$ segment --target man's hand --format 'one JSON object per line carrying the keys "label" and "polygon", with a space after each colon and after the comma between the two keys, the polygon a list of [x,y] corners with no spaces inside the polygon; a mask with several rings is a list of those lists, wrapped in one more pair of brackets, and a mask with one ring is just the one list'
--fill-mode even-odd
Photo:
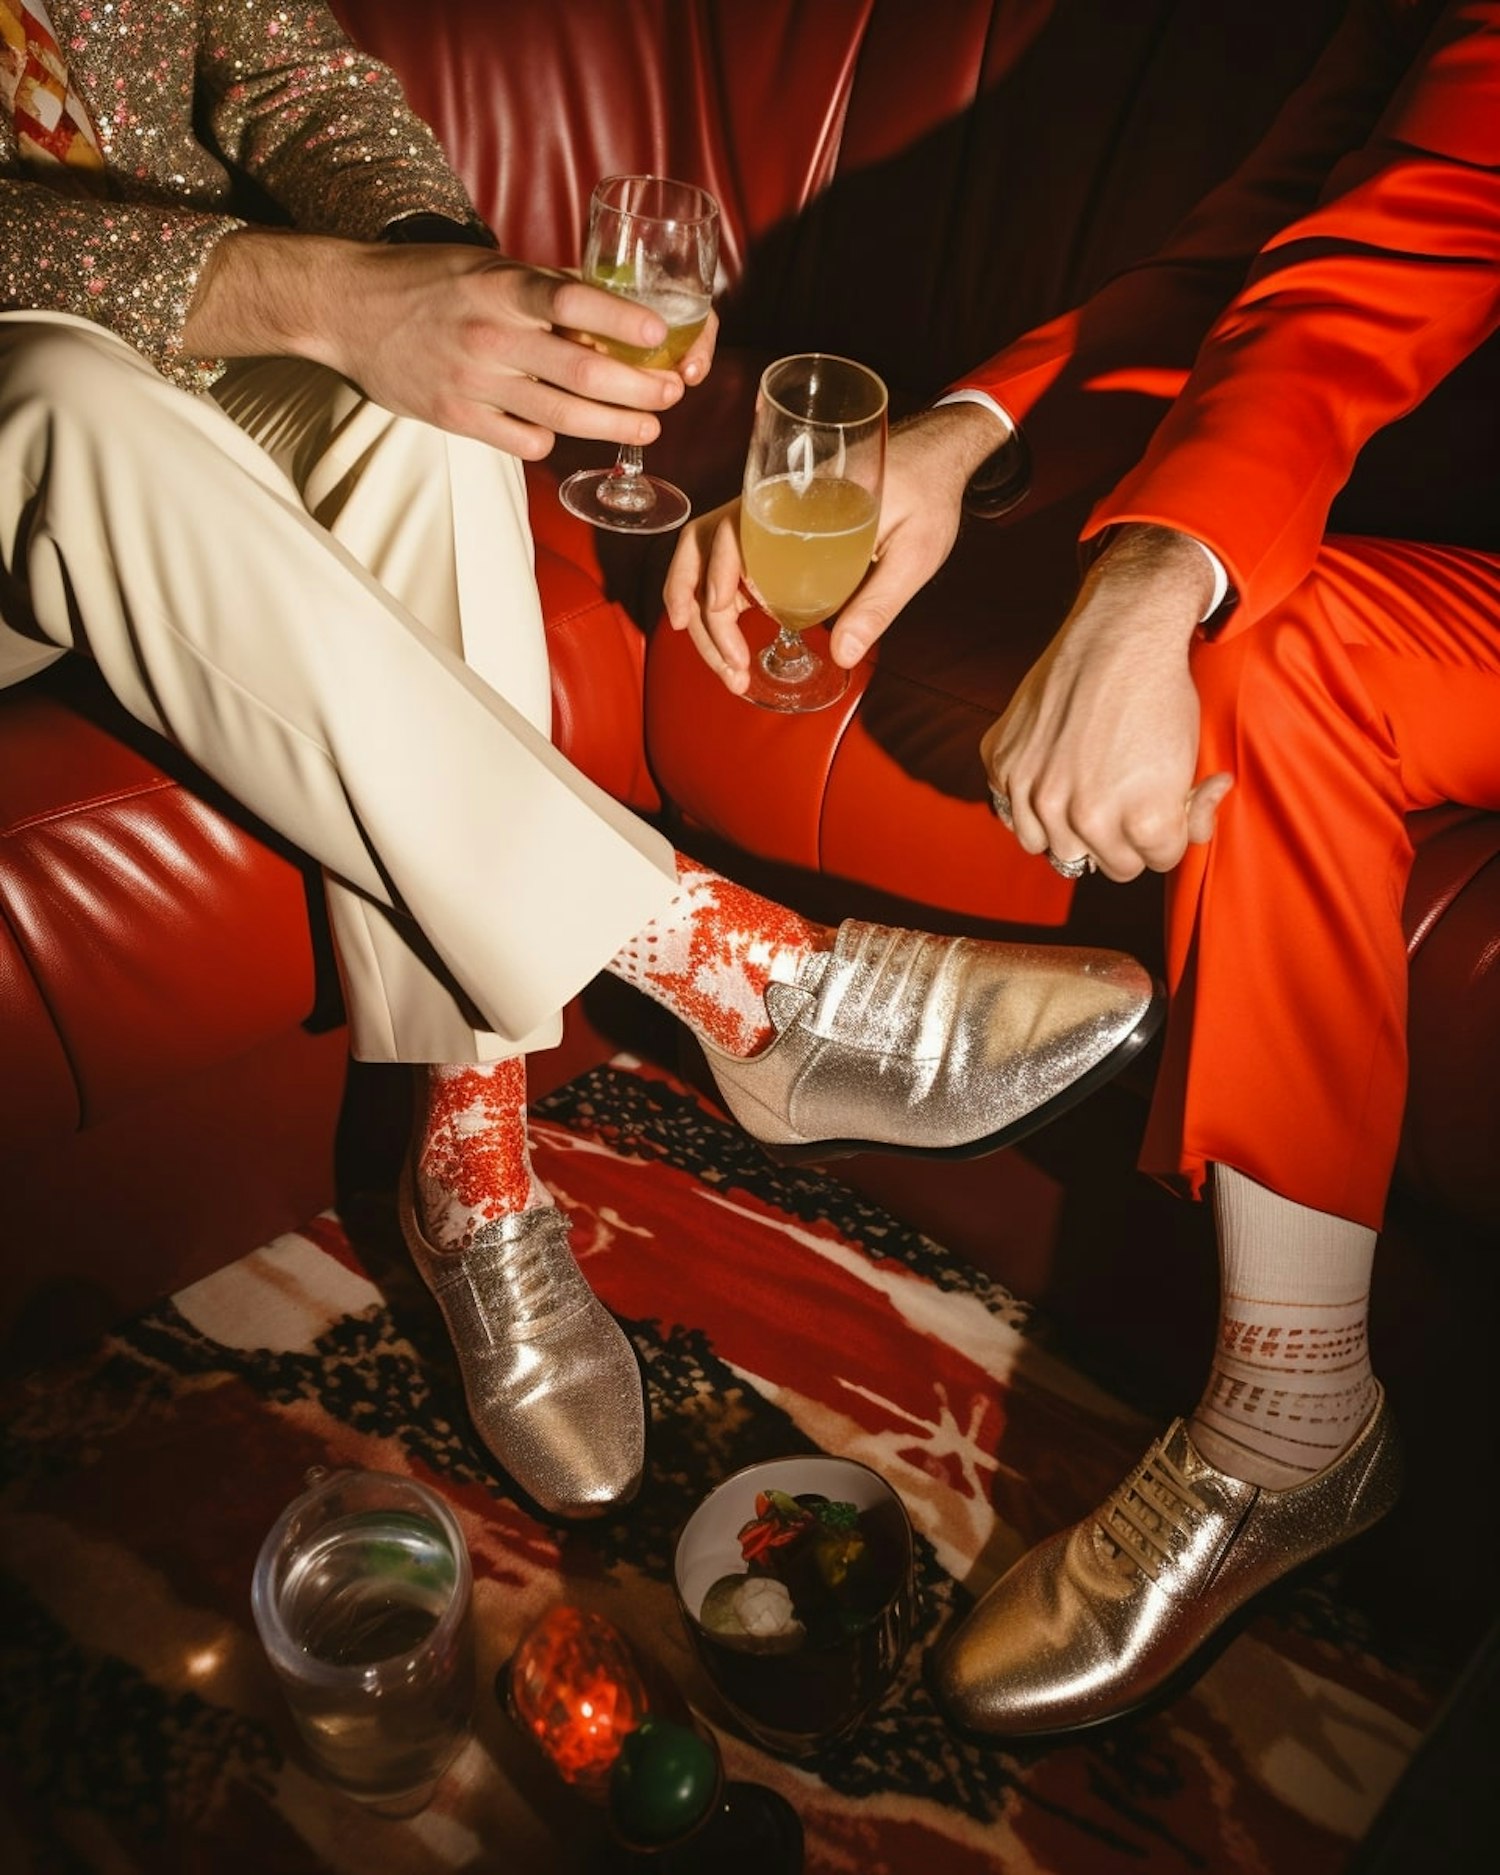
{"label": "man's hand", "polygon": [[1071,860],[1089,853],[1109,878],[1125,882],[1146,869],[1168,871],[1179,863],[1188,844],[1206,842],[1233,777],[1220,773],[1195,785],[1200,711],[1187,657],[1190,643],[1212,585],[1207,560],[1194,542],[1166,528],[1126,526],[1092,568],[1070,615],[980,745],[991,787],[1008,802],[1015,836],[1026,851]]}
{"label": "man's hand", "polygon": [[681,531],[664,584],[663,601],[669,624],[675,631],[687,630],[704,661],[734,695],[744,694],[749,682],[749,651],[738,621],[742,612],[754,603],[744,586],[744,569],[739,540],[740,501],[736,500],[705,514],[693,516]]}
{"label": "man's hand", "polygon": [[991,412],[977,404],[966,402],[932,408],[897,425],[890,436],[879,530],[872,569],[849,604],[833,623],[830,651],[834,663],[850,669],[862,659],[910,601],[944,564],[958,535],[965,489],[972,474],[1004,439],[1004,431]]}
{"label": "man's hand", "polygon": [[[980,406],[963,403],[930,410],[898,426],[891,434],[873,568],[832,628],[832,661],[848,669],[858,663],[906,604],[944,562],[957,536],[964,488],[975,467],[995,449],[1001,434],[993,416]],[[753,602],[745,588],[738,528],[738,501],[691,521],[682,532],[665,582],[664,601],[670,625],[689,632],[703,659],[733,693],[742,694],[748,685],[749,651],[738,620]]]}
{"label": "man's hand", "polygon": [[184,349],[201,356],[297,355],[326,364],[357,384],[375,403],[533,460],[545,457],[559,434],[620,444],[648,445],[660,432],[655,412],[671,407],[710,367],[717,324],[713,316],[677,372],[631,367],[569,334],[590,333],[649,349],[665,340],[665,323],[650,309],[561,273],[520,265],[486,249],[461,245],[395,246],[248,229],[225,237],[214,250],[184,330]]}

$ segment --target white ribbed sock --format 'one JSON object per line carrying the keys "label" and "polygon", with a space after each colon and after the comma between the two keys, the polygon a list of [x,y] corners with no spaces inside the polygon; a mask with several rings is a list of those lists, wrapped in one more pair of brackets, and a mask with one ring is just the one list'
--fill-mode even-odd
{"label": "white ribbed sock", "polygon": [[1213,1167],[1212,1191],[1221,1267],[1220,1324],[1209,1386],[1188,1422],[1193,1443],[1211,1464],[1232,1476],[1275,1489],[1292,1487],[1330,1464],[1351,1442],[1368,1419],[1377,1395],[1367,1344],[1368,1299],[1376,1233],[1360,1224],[1298,1205],[1226,1166]]}

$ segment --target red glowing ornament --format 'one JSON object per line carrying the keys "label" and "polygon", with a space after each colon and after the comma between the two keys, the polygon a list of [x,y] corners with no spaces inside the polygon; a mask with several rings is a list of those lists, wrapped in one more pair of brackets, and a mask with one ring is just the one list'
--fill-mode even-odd
{"label": "red glowing ornament", "polygon": [[545,1614],[523,1639],[510,1664],[510,1706],[518,1722],[536,1742],[567,1784],[602,1802],[607,1791],[610,1774],[626,1737],[640,1725],[648,1710],[647,1692],[626,1640],[606,1618],[560,1603]]}

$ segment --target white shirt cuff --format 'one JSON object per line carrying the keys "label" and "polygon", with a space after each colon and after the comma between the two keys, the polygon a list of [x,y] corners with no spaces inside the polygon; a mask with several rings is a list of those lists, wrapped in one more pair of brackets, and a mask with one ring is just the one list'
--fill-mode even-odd
{"label": "white shirt cuff", "polygon": [[1191,536],[1185,536],[1198,546],[1208,560],[1214,580],[1213,591],[1199,622],[1204,622],[1211,617],[1223,603],[1228,591],[1228,575],[1223,563],[1215,553],[1201,541]]}
{"label": "white shirt cuff", "polygon": [[[1005,427],[1006,441],[1016,433],[1016,426],[1012,417],[991,395],[979,389],[965,388],[953,391],[938,399],[935,407],[947,404],[966,402],[980,404],[991,412]],[[1229,586],[1227,571],[1216,553],[1196,537],[1184,536],[1192,540],[1208,560],[1214,583],[1212,593],[1199,622],[1206,622],[1224,602]]]}
{"label": "white shirt cuff", "polygon": [[1004,427],[1005,435],[1000,442],[1008,441],[1015,433],[1017,427],[1008,412],[987,393],[977,389],[959,389],[937,399],[934,407],[963,402],[979,404],[991,412]]}

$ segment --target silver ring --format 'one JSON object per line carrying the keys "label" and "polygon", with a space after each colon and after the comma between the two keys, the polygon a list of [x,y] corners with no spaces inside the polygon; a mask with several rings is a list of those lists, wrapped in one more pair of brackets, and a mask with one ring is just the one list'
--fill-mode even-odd
{"label": "silver ring", "polygon": [[1009,796],[1000,790],[992,787],[990,791],[992,803],[996,815],[1006,828],[1013,830],[1012,808]]}
{"label": "silver ring", "polygon": [[1096,871],[1097,864],[1093,856],[1086,852],[1072,859],[1062,859],[1048,849],[1045,856],[1055,871],[1066,879],[1077,880],[1085,874]]}

